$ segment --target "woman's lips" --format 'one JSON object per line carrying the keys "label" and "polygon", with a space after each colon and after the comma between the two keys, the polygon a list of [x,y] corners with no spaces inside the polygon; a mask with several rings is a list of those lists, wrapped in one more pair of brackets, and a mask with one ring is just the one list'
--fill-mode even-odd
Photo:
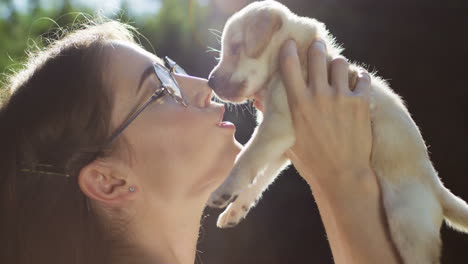
{"label": "woman's lips", "polygon": [[223,121],[217,125],[222,128],[232,128],[232,129],[236,128],[234,124],[231,122],[227,121]]}
{"label": "woman's lips", "polygon": [[235,125],[231,122],[227,121],[223,121],[225,110],[224,105],[221,109],[218,121],[217,126],[223,128],[235,129]]}

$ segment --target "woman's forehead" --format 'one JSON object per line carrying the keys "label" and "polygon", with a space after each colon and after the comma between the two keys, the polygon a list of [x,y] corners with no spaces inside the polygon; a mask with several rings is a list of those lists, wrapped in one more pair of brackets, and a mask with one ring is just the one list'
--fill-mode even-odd
{"label": "woman's forehead", "polygon": [[130,71],[133,69],[136,71],[142,72],[150,65],[156,62],[164,65],[163,60],[153,54],[149,52],[137,45],[132,43],[118,42],[112,44],[109,48],[109,63],[111,67],[115,65],[116,70],[126,71]]}
{"label": "woman's forehead", "polygon": [[135,44],[120,42],[116,42],[108,47],[107,57],[107,68],[105,72],[109,75],[104,78],[108,80],[112,86],[116,85],[137,86],[140,78],[142,74],[149,66],[155,62],[163,64],[163,61],[155,55],[147,51]]}

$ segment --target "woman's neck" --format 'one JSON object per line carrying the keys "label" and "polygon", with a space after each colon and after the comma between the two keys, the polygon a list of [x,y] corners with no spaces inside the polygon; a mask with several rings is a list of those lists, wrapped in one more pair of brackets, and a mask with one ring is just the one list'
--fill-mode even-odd
{"label": "woman's neck", "polygon": [[201,215],[205,206],[205,200],[188,200],[186,199],[182,202],[176,202],[169,204],[140,203],[135,209],[135,213],[127,225],[126,233],[128,242],[116,246],[112,251],[112,263],[125,264],[129,263],[148,264],[191,264],[195,263],[196,248],[199,232]]}

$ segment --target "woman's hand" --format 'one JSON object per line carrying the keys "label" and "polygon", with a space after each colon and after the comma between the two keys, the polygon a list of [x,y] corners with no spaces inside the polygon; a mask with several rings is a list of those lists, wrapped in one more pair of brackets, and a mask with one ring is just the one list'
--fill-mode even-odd
{"label": "woman's hand", "polygon": [[343,179],[331,179],[327,176],[332,174],[338,177],[351,171],[364,172],[370,168],[370,158],[372,139],[369,112],[370,75],[363,71],[359,73],[355,89],[351,91],[348,80],[349,64],[342,56],[331,61],[329,71],[327,66],[326,49],[324,41],[318,40],[310,46],[308,60],[308,84],[302,77],[297,52],[294,41],[288,41],[283,47],[281,52],[283,77],[288,93],[288,100],[296,132],[296,143],[289,153],[293,163],[301,169],[302,177],[312,177],[323,183]]}
{"label": "woman's hand", "polygon": [[310,185],[322,218],[334,258],[335,263],[399,263],[398,256],[390,240],[376,176],[370,167],[370,159],[372,140],[369,109],[370,77],[366,72],[360,72],[353,92],[349,86],[349,65],[344,58],[335,58],[328,68],[324,41],[316,40],[309,49],[308,60],[308,83],[303,79],[296,47],[294,41],[286,41],[281,50],[280,61],[283,79],[286,86],[289,105],[295,129],[296,142],[288,154],[299,173]]}

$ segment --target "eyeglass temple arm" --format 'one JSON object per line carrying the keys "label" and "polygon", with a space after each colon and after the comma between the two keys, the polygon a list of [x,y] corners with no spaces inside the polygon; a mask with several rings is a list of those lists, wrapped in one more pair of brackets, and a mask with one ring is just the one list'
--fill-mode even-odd
{"label": "eyeglass temple arm", "polygon": [[109,147],[108,146],[113,143],[118,136],[132,123],[147,106],[155,100],[159,98],[165,91],[166,93],[166,88],[162,87],[162,88],[157,90],[144,104],[126,120],[121,127],[116,130],[113,135],[106,143],[103,148]]}

